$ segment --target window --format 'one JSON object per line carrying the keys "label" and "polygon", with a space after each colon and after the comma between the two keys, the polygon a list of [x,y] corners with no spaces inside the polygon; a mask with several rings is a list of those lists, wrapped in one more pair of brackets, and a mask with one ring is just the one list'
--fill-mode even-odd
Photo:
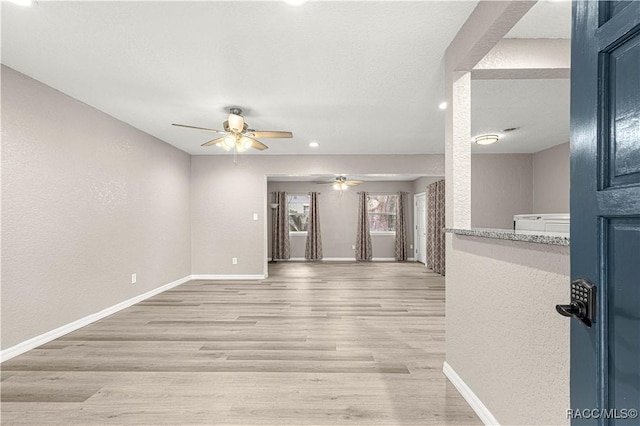
{"label": "window", "polygon": [[287,195],[288,198],[289,232],[306,232],[308,225],[310,203],[310,199],[309,195],[295,194]]}
{"label": "window", "polygon": [[368,196],[368,212],[370,232],[375,233],[394,233],[396,228],[396,211],[397,195],[375,195],[373,194]]}

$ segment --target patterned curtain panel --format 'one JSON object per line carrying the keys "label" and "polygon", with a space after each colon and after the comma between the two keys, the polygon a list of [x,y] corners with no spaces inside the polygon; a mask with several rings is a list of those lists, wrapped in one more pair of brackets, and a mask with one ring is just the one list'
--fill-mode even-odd
{"label": "patterned curtain panel", "polygon": [[279,204],[275,211],[273,234],[272,255],[275,260],[283,260],[290,259],[289,219],[288,208],[288,200],[285,192],[274,192],[273,202]]}
{"label": "patterned curtain panel", "polygon": [[406,193],[398,191],[396,207],[396,223],[395,246],[395,259],[398,261],[407,261],[406,238],[405,209]]}
{"label": "patterned curtain panel", "polygon": [[426,249],[427,261],[426,266],[438,274],[445,275],[445,235],[444,231],[445,225],[445,181],[441,180],[432,184],[427,187],[427,206],[428,210],[427,221],[427,245]]}
{"label": "patterned curtain panel", "polygon": [[358,224],[357,229],[355,259],[358,261],[368,261],[372,260],[372,245],[368,217],[368,194],[365,192],[360,192],[359,197]]}
{"label": "patterned curtain panel", "polygon": [[310,192],[310,201],[309,220],[307,230],[307,234],[305,252],[305,258],[308,260],[321,260],[323,256],[322,253],[322,247],[320,227],[318,201],[318,192]]}

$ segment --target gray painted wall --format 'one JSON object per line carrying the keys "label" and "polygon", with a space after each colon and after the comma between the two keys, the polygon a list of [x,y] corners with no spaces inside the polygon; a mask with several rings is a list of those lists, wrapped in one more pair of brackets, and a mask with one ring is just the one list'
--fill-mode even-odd
{"label": "gray painted wall", "polygon": [[539,152],[533,155],[533,205],[534,213],[569,213],[570,185],[570,143],[564,143]]}
{"label": "gray painted wall", "polygon": [[513,228],[513,215],[531,213],[533,208],[533,175],[532,156],[528,154],[480,154],[472,155],[471,166],[471,227],[500,228]]}
{"label": "gray painted wall", "polygon": [[[233,164],[230,156],[190,156],[157,139],[4,66],[2,70],[2,345],[3,349],[190,274],[265,274],[267,255],[267,175],[339,174],[348,171],[354,174],[423,174],[429,176],[404,185],[405,192],[423,192],[428,184],[441,178],[444,172],[443,155],[383,156],[241,156],[238,166]],[[548,196],[532,188],[545,186],[543,178],[550,177],[554,162],[567,167],[561,176],[568,175],[568,162],[557,162],[566,148],[556,147],[534,155],[529,162],[519,157],[474,156],[476,176],[472,197],[479,207],[477,221],[500,218],[501,222],[473,225],[508,227],[514,212],[526,212],[526,206],[536,206],[555,211],[562,201],[561,178],[552,178],[559,192]],[[352,219],[341,221],[332,219],[333,211],[321,213],[333,223],[342,223],[345,241],[326,239],[325,257],[351,256]],[[391,257],[392,237],[374,237],[374,256]],[[524,194],[531,190],[531,200],[509,200],[506,193]],[[382,190],[382,186],[366,189],[366,185],[394,186],[386,182],[365,184],[361,190]],[[131,273],[138,273],[138,283],[131,285]],[[492,213],[499,206],[507,206],[507,212]],[[239,257],[239,265],[231,265],[231,257]],[[342,203],[353,203],[348,195]],[[414,210],[407,208],[409,218]]]}
{"label": "gray painted wall", "polygon": [[[11,69],[3,66],[1,76],[2,106],[2,349],[6,348],[188,275],[190,271],[190,156],[183,152],[120,121]],[[137,284],[131,284],[131,273],[137,273]]]}
{"label": "gray painted wall", "polygon": [[448,234],[446,290],[446,360],[502,425],[536,424],[541,425],[553,425],[570,424],[566,417],[566,410],[569,405],[569,321],[554,312],[553,306],[558,300],[569,300],[569,247],[462,236]]}
{"label": "gray painted wall", "polygon": [[[289,193],[305,193],[316,191],[321,193],[319,197],[320,223],[323,247],[323,257],[328,258],[354,258],[355,254],[351,247],[355,244],[357,228],[358,198],[357,192],[364,191],[372,193],[381,192],[395,192],[402,191],[407,192],[405,205],[406,219],[406,233],[407,249],[410,254],[413,243],[413,182],[402,182],[367,182],[342,192],[332,189],[330,185],[321,186],[311,182],[268,182],[268,192],[281,191]],[[373,258],[393,258],[395,254],[395,235],[380,235],[372,234]],[[304,258],[306,235],[290,235],[292,258]],[[271,252],[271,232],[269,232],[269,257]],[[271,214],[268,223],[271,231]]]}
{"label": "gray painted wall", "polygon": [[513,225],[513,216],[517,214],[540,213],[569,213],[569,144],[565,143],[533,154],[480,154],[472,155],[471,168],[471,227],[502,228],[512,229]]}
{"label": "gray painted wall", "polygon": [[430,184],[444,179],[444,176],[425,176],[417,179],[413,181],[412,186],[412,190],[414,194],[425,193],[427,192],[427,188]]}
{"label": "gray painted wall", "polygon": [[[268,245],[266,240],[268,205],[267,176],[288,175],[296,176],[341,174],[347,171],[355,175],[378,174],[414,174],[430,176],[442,176],[444,171],[444,159],[442,155],[368,156],[269,156],[249,155],[240,157],[238,165],[234,165],[230,156],[192,156],[192,187],[191,192],[192,234],[192,274],[220,274],[261,275],[267,271]],[[238,265],[232,265],[231,257],[238,257]],[[258,222],[252,219],[254,213],[258,213]]]}

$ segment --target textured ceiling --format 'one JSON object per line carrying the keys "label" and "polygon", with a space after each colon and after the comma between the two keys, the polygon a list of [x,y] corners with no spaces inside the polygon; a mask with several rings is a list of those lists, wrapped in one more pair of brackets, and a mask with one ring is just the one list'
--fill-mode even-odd
{"label": "textured ceiling", "polygon": [[[497,144],[483,146],[472,144],[472,153],[533,153],[569,141],[569,119],[570,83],[568,79],[558,79],[534,80],[473,80],[472,85],[472,136],[489,133],[498,133],[501,138]],[[540,0],[529,11],[507,34],[504,38],[522,38],[571,39],[571,1],[550,1]],[[503,128],[519,127],[514,132],[503,132]]]}
{"label": "textured ceiling", "polygon": [[[502,137],[498,143],[482,146],[473,144],[472,153],[533,153],[569,141],[569,119],[570,83],[568,79],[548,79],[546,80],[473,80],[472,85],[472,126],[473,136],[489,133],[497,133]],[[520,128],[511,132],[503,132],[504,129],[518,127]]]}
{"label": "textured ceiling", "polygon": [[571,38],[571,0],[539,0],[529,11],[507,34],[504,38],[538,38],[567,39]]}
{"label": "textured ceiling", "polygon": [[[281,1],[191,2],[40,2],[37,7],[25,8],[2,2],[2,63],[51,86],[192,154],[223,154],[218,147],[203,148],[198,145],[213,138],[214,134],[169,126],[175,122],[220,129],[227,106],[243,106],[249,127],[265,130],[293,130],[293,140],[262,140],[271,147],[263,154],[407,154],[444,152],[444,112],[436,108],[444,97],[443,66],[444,51],[475,6],[476,1],[390,1],[370,2],[312,1],[302,7],[293,7]],[[474,128],[499,128],[505,122],[516,124],[536,115],[525,97],[519,98],[521,115],[513,118],[512,109],[494,109],[497,114],[508,113],[506,117],[486,115],[474,119]],[[510,95],[503,90],[479,101],[504,104]],[[538,139],[529,141],[529,152],[541,150]],[[549,37],[549,25],[539,25],[541,37]],[[536,19],[545,22],[545,13],[556,13],[555,9],[539,13]],[[321,145],[314,149],[307,145],[314,140]]]}
{"label": "textured ceiling", "polygon": [[169,126],[174,122],[220,128],[228,105],[245,107],[247,123],[254,129],[294,131],[294,140],[268,140],[270,154],[311,153],[308,143],[314,139],[321,144],[313,153],[400,153],[439,152],[443,151],[444,113],[436,108],[444,95],[441,64],[444,51],[474,7],[475,2],[311,2],[302,7],[293,7],[283,2],[204,2],[43,2],[29,9],[3,3],[2,20],[2,59],[5,64],[195,155],[221,151],[218,147],[200,148],[199,144],[211,138],[211,134]]}

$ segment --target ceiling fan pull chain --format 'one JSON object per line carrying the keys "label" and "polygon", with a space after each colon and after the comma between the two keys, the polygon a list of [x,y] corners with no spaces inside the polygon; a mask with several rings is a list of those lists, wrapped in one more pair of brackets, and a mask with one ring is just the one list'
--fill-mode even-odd
{"label": "ceiling fan pull chain", "polygon": [[233,161],[236,166],[238,165],[237,154],[238,154],[237,149],[237,145],[234,145],[233,152]]}

